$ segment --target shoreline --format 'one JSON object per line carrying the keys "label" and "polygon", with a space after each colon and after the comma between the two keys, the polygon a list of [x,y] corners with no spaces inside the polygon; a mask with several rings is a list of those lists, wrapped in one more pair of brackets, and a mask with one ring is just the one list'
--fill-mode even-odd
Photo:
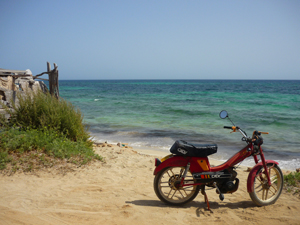
{"label": "shoreline", "polygon": [[[144,147],[132,147],[126,143],[124,144],[130,149],[132,149],[137,152],[141,154],[158,157],[159,158],[166,157],[164,156],[168,155],[172,153],[169,151],[161,150],[158,148],[148,147],[142,146]],[[251,156],[243,161],[239,164],[237,164],[237,167],[245,169],[246,168],[250,168],[254,166],[255,166],[254,160]],[[217,159],[217,157],[213,157],[216,155],[212,155],[208,156],[209,161],[211,165],[211,166],[215,166],[220,165],[226,162],[231,156],[226,159]],[[279,165],[281,169],[284,174],[287,174],[291,172],[295,172],[298,168],[292,169],[282,168],[279,162]],[[112,144],[108,144],[113,146],[117,146],[117,145],[116,141]],[[93,143],[98,143],[105,144],[105,141],[104,143],[102,142],[96,141]]]}
{"label": "shoreline", "polygon": [[[278,162],[281,169],[289,171],[296,171],[300,166],[300,155],[295,157],[288,155],[282,155],[278,153],[273,151],[269,151],[264,149],[266,159],[274,160]],[[220,161],[221,163],[225,162],[237,152],[245,146],[239,143],[235,146],[231,146],[223,145],[218,144],[218,152],[214,154],[209,156],[210,160]],[[170,154],[169,150],[172,145],[175,141],[172,140],[168,145],[160,146],[145,146],[143,142],[129,142],[125,140],[127,144],[135,149],[145,150],[151,152],[151,151],[158,152],[163,152],[164,156]],[[106,139],[101,139],[94,135],[92,139],[94,143],[101,143],[108,142],[114,145],[120,142],[115,140],[118,140],[112,136],[111,137],[107,136]],[[250,157],[241,162],[241,166],[250,167],[255,165],[253,158]],[[125,141],[121,138],[121,142]],[[129,138],[129,140],[133,140]],[[110,140],[113,139],[113,141]],[[152,143],[147,143],[150,144]]]}
{"label": "shoreline", "polygon": [[[159,157],[157,158],[162,158],[169,154],[173,154],[169,152],[170,153],[166,152],[166,153],[157,149],[139,148],[133,148],[133,150],[138,152],[138,153],[150,156]],[[208,155],[209,161],[211,166],[217,166],[223,164],[225,161],[215,159],[209,156]],[[240,165],[239,168],[243,169],[247,169],[248,167],[249,166]]]}

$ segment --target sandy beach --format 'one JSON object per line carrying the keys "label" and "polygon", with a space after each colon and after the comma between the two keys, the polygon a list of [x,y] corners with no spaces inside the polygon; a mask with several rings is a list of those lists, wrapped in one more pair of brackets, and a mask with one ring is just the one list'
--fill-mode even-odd
{"label": "sandy beach", "polygon": [[[165,153],[159,151],[104,146],[94,148],[97,153],[105,157],[106,162],[95,162],[80,168],[71,168],[67,173],[61,173],[54,169],[48,169],[32,173],[17,173],[11,176],[0,175],[0,224],[83,224],[173,224],[198,224],[202,223],[217,224],[300,224],[300,199],[284,190],[278,201],[273,205],[262,207],[257,207],[252,202],[246,189],[246,182],[248,174],[245,167],[237,169],[240,186],[238,191],[232,194],[226,194],[224,202],[220,201],[214,189],[207,192],[212,212],[206,210],[203,195],[199,194],[194,201],[181,207],[172,207],[161,202],[154,193],[153,186],[154,157],[163,157]],[[221,163],[215,161],[210,163],[216,165]]]}

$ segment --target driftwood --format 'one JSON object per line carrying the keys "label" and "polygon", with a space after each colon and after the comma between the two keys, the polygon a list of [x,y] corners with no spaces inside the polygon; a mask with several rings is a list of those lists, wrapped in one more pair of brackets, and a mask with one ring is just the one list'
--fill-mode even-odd
{"label": "driftwood", "polygon": [[[49,84],[50,94],[56,96],[54,97],[59,98],[59,88],[58,75],[58,71],[57,69],[58,67],[55,62],[54,64],[54,68],[55,69],[51,70],[51,66],[49,62],[47,62],[47,72],[44,72],[35,76],[33,76],[33,79],[38,79],[47,81],[49,81]],[[45,74],[48,74],[49,78],[48,80],[47,79],[39,78],[41,76]]]}
{"label": "driftwood", "polygon": [[18,76],[20,76],[24,75],[25,76],[29,76],[24,74],[26,74],[27,71],[25,70],[10,70],[0,69],[0,75],[9,76],[12,74],[23,74]]}

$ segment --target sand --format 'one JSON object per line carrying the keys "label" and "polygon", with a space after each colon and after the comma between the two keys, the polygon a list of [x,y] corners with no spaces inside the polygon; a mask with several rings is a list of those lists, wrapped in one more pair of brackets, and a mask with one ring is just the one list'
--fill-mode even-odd
{"label": "sand", "polygon": [[[84,167],[76,168],[65,174],[58,173],[53,169],[44,170],[33,173],[17,173],[11,176],[0,175],[0,224],[41,224],[45,225],[50,224],[129,224],[133,225],[148,224],[158,225],[163,224],[231,224],[300,224],[300,199],[284,191],[277,202],[272,205],[261,207],[254,206],[246,190],[247,173],[244,168],[237,169],[240,186],[238,191],[232,194],[226,194],[224,202],[220,201],[214,189],[207,192],[212,212],[206,210],[203,195],[199,194],[194,201],[180,207],[172,207],[161,202],[154,193],[153,182],[154,158],[165,156],[163,152],[138,149],[133,150],[116,146],[110,147],[95,147],[95,151],[106,158],[106,163],[96,162]],[[219,162],[211,162],[215,164]]]}

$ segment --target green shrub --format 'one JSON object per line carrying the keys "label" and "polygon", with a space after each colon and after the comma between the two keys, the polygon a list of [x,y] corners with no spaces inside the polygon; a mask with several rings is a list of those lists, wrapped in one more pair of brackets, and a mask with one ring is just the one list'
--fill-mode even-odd
{"label": "green shrub", "polygon": [[[76,159],[76,163],[81,165],[86,163],[94,159],[102,160],[102,157],[94,153],[92,146],[92,142],[88,141],[80,141],[74,142],[67,138],[67,137],[51,131],[43,131],[31,129],[27,130],[10,129],[5,131],[0,132],[0,169],[4,169],[7,162],[10,162],[12,159],[8,153],[13,154],[21,155],[30,152],[35,152],[44,153],[49,156],[51,156],[62,159],[72,159],[72,158]],[[74,159],[70,162],[75,162]]]}
{"label": "green shrub", "polygon": [[20,127],[23,129],[53,130],[59,133],[66,135],[66,137],[74,141],[82,140],[83,141],[87,141],[90,137],[86,127],[82,124],[83,118],[79,109],[75,109],[73,105],[65,100],[61,98],[58,100],[54,97],[49,94],[45,94],[41,92],[31,93],[33,94],[22,95],[18,94],[19,104],[17,105],[13,105],[13,109],[8,111],[11,115],[10,122],[10,126],[15,126]]}
{"label": "green shrub", "polygon": [[295,194],[298,194],[300,198],[300,172],[292,172],[287,175],[284,175],[285,189],[289,192],[291,192]]}
{"label": "green shrub", "polygon": [[295,172],[293,173],[294,172],[287,174],[289,175],[284,175],[284,180],[288,186],[290,186],[299,187],[300,189],[300,172]]}
{"label": "green shrub", "polygon": [[[79,109],[75,109],[73,105],[62,98],[57,99],[49,94],[45,94],[40,92],[23,95],[17,93],[18,103],[13,105],[11,109],[6,107],[6,112],[10,114],[10,119],[8,122],[2,114],[0,117],[0,123],[2,126],[0,133],[0,170],[4,170],[9,162],[13,167],[12,171],[15,172],[19,167],[23,167],[23,171],[31,171],[35,165],[41,163],[45,165],[53,165],[54,158],[65,159],[70,162],[82,165],[94,159],[102,160],[102,157],[94,153],[87,128],[82,124],[83,118]],[[24,165],[28,166],[24,170]]]}
{"label": "green shrub", "polygon": [[6,164],[11,161],[11,158],[8,153],[7,150],[0,149],[0,170],[2,170],[6,168]]}

